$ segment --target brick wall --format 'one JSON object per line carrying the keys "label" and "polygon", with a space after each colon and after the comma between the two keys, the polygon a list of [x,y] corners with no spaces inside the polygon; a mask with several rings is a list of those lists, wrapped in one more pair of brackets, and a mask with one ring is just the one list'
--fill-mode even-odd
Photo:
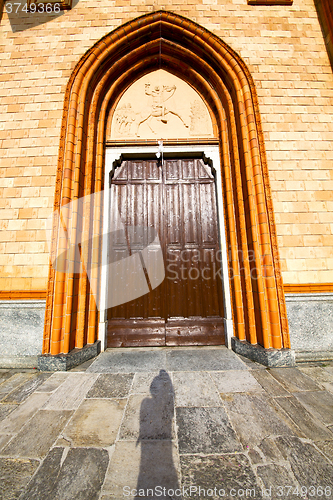
{"label": "brick wall", "polygon": [[313,0],[294,0],[293,6],[249,6],[246,0],[176,0],[164,2],[160,0],[106,0],[94,1],[80,0],[73,9],[58,16],[47,14],[4,14],[0,26],[0,141],[1,147],[0,172],[0,290],[39,290],[47,287],[48,258],[43,222],[52,212],[60,129],[65,88],[74,66],[87,49],[104,35],[131,18],[162,8],[185,16],[207,28],[227,42],[247,63],[256,84],[260,106],[274,203],[284,283],[333,283],[333,76]]}

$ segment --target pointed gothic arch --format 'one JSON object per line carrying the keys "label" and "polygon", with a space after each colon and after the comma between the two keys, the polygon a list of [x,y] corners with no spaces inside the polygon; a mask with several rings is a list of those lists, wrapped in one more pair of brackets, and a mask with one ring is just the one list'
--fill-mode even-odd
{"label": "pointed gothic arch", "polygon": [[[97,42],[81,59],[74,70],[67,86],[62,124],[55,195],[55,210],[69,202],[90,194],[102,192],[105,145],[106,118],[119,97],[131,83],[145,74],[159,68],[165,69],[185,80],[204,98],[215,120],[220,146],[227,241],[230,265],[229,273],[235,334],[239,340],[246,340],[251,344],[259,344],[265,348],[289,348],[290,344],[268,172],[255,86],[246,65],[237,54],[220,39],[202,27],[189,20],[170,12],[160,11],[140,17],[118,28]],[[43,353],[55,355],[93,343],[97,340],[98,310],[86,274],[71,274],[57,271],[50,265],[45,321]],[[98,279],[98,263],[101,257],[100,234],[102,219],[102,195],[94,207],[88,207],[83,215],[72,214],[75,220],[72,225],[74,233],[81,231],[94,243],[81,250],[95,264],[96,272],[93,279]],[[64,244],[55,218],[51,254],[58,255]]]}

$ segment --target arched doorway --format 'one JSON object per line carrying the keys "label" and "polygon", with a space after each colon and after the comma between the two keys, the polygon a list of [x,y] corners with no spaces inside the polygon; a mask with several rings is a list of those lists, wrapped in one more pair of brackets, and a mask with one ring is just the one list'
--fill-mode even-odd
{"label": "arched doorway", "polygon": [[151,72],[135,81],[124,93],[107,119],[103,234],[108,235],[106,243],[107,255],[103,255],[103,265],[107,278],[101,288],[106,292],[100,308],[99,339],[109,347],[129,346],[220,345],[225,343],[225,332],[230,345],[232,323],[222,198],[217,199],[217,192],[222,192],[217,138],[207,106],[198,93],[184,81],[167,71],[159,69]]}
{"label": "arched doorway", "polygon": [[[66,93],[55,199],[56,210],[78,197],[101,193],[95,199],[94,207],[87,205],[84,213],[71,215],[71,237],[76,241],[79,233],[84,234],[86,241],[91,243],[82,247],[80,255],[94,270],[89,280],[83,268],[81,273],[50,269],[43,352],[52,354],[65,353],[96,341],[98,333],[98,309],[92,289],[100,279],[102,210],[103,200],[102,194],[105,156],[105,140],[107,116],[119,97],[132,82],[155,69],[162,68],[180,77],[192,86],[204,99],[212,116],[220,147],[222,186],[228,254],[232,311],[236,338],[268,348],[290,347],[284,297],[276,239],[273,210],[257,100],[253,82],[245,64],[225,43],[211,33],[189,20],[168,12],[161,11],[135,19],[103,38],[83,57],[73,72]],[[55,218],[52,257],[59,255],[66,247],[66,242],[59,235],[59,221]]]}

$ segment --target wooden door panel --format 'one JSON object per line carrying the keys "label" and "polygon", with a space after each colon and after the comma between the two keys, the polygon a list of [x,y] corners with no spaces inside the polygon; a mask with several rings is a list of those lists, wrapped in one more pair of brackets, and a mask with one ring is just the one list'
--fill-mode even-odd
{"label": "wooden door panel", "polygon": [[[218,345],[224,343],[222,289],[220,273],[219,247],[215,185],[215,181],[210,168],[197,159],[184,160],[165,160],[161,170],[156,161],[126,161],[117,170],[112,182],[111,211],[117,209],[124,228],[123,235],[116,235],[112,242],[112,259],[117,260],[125,256],[139,254],[145,274],[141,274],[142,283],[135,284],[134,270],[132,287],[143,287],[145,280],[150,291],[134,300],[110,309],[108,313],[108,346],[169,345]],[[162,248],[165,267],[165,280],[155,288],[154,279],[161,281],[161,271],[154,257]],[[144,228],[143,233],[130,231],[133,226]],[[159,238],[153,243],[155,234]]]}
{"label": "wooden door panel", "polygon": [[166,323],[166,345],[169,346],[206,345],[219,345],[224,344],[224,327],[222,318],[216,317],[218,318],[186,318],[168,319]]}
{"label": "wooden door panel", "polygon": [[152,346],[165,346],[165,319],[144,319],[132,318],[134,319],[120,320],[113,320],[109,322],[107,334],[107,347],[129,347]]}

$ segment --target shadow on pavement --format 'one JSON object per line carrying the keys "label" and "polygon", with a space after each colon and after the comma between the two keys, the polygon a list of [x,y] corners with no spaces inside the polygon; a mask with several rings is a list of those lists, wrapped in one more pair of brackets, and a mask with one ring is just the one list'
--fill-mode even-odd
{"label": "shadow on pavement", "polygon": [[137,484],[137,495],[134,500],[145,498],[153,499],[157,498],[162,499],[171,499],[175,498],[180,499],[180,488],[177,471],[175,467],[173,457],[172,428],[174,412],[174,393],[172,383],[168,373],[164,370],[160,370],[159,375],[154,378],[150,386],[150,392],[152,397],[146,398],[141,402],[140,417],[140,434],[137,442],[141,447],[141,454],[139,474]]}

